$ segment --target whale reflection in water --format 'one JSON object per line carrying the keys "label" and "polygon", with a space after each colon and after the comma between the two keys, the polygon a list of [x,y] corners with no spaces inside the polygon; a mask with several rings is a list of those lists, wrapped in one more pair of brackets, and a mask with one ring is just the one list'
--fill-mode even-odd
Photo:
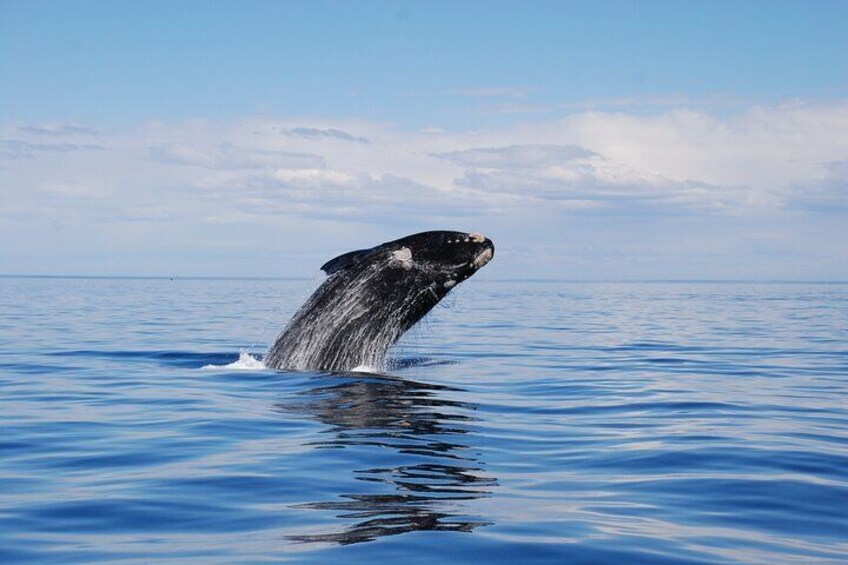
{"label": "whale reflection in water", "polygon": [[308,444],[314,448],[339,448],[356,449],[355,461],[370,458],[384,462],[390,459],[390,465],[351,470],[363,487],[356,492],[338,492],[335,499],[297,504],[294,508],[336,512],[335,518],[346,520],[341,531],[286,536],[288,540],[306,543],[335,543],[344,545],[375,540],[380,537],[415,531],[469,531],[489,523],[468,514],[468,501],[488,495],[496,480],[486,476],[473,446],[474,433],[471,428],[473,405],[446,399],[441,395],[459,390],[443,386],[425,384],[388,376],[358,374],[320,378],[331,383],[304,391],[296,401],[276,404],[277,410],[306,414],[330,426],[328,439]]}

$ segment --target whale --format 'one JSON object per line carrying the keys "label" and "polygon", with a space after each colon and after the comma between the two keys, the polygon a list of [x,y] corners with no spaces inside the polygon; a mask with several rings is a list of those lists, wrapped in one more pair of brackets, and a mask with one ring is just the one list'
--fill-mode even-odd
{"label": "whale", "polygon": [[433,308],[453,289],[484,267],[494,257],[494,243],[478,232],[444,231],[428,231],[410,235],[369,248],[347,252],[326,262],[320,269],[328,276],[293,316],[266,353],[264,361],[267,368],[300,371],[347,372],[354,370],[381,370],[390,347]]}

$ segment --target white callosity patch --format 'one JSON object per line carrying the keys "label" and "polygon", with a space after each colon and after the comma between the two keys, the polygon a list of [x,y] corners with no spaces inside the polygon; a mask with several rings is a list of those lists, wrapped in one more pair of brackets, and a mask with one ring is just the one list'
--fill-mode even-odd
{"label": "white callosity patch", "polygon": [[485,241],[485,237],[483,234],[476,232],[471,232],[468,237],[472,241],[478,243],[482,243]]}
{"label": "white callosity patch", "polygon": [[410,269],[412,266],[412,253],[410,249],[406,247],[403,247],[393,252],[392,253],[392,259],[400,263],[406,269]]}
{"label": "white callosity patch", "polygon": [[472,264],[475,269],[479,269],[486,265],[492,258],[493,254],[491,249],[487,248],[480,253],[474,260]]}

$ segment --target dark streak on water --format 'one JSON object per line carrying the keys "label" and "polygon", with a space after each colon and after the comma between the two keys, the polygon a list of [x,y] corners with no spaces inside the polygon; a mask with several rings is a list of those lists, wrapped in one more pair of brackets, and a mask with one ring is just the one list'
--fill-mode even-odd
{"label": "dark streak on water", "polygon": [[299,281],[220,280],[42,279],[0,278],[0,562],[219,563],[526,562],[619,563],[843,563],[848,550],[848,286],[781,284],[537,283],[470,281],[450,308],[440,308],[401,349],[391,377],[364,374],[343,376],[201,368],[232,363],[243,349],[260,352],[311,288]]}

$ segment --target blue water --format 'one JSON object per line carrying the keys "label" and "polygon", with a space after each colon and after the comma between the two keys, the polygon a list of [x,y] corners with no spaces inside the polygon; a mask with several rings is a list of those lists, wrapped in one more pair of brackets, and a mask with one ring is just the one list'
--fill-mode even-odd
{"label": "blue water", "polygon": [[0,286],[0,563],[384,563],[844,563],[848,558],[848,284],[589,283],[495,282],[482,275],[464,284],[397,348],[392,376],[289,373],[256,368],[244,351],[259,355],[315,284],[309,281],[72,279],[2,278]]}

